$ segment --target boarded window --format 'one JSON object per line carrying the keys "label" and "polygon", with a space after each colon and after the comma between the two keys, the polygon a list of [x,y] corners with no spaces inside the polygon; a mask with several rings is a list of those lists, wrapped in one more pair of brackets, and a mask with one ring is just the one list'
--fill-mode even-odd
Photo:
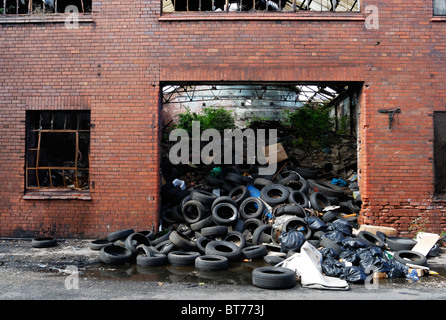
{"label": "boarded window", "polygon": [[446,129],[446,112],[434,112],[434,159],[435,181],[435,194],[446,194]]}
{"label": "boarded window", "polygon": [[90,133],[90,113],[84,111],[80,112],[72,111],[62,112],[58,111],[53,112],[27,111],[26,162],[26,189],[41,189],[56,188],[75,189],[80,190],[89,188],[89,155]]}
{"label": "boarded window", "polygon": [[434,0],[433,3],[434,10],[434,15],[446,15],[446,0]]}

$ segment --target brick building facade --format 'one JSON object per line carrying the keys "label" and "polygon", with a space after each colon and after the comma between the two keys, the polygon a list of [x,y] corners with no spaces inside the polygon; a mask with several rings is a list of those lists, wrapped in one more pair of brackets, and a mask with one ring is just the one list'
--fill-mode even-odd
{"label": "brick building facade", "polygon": [[[361,223],[392,226],[404,234],[413,220],[419,217],[425,219],[427,230],[438,233],[444,229],[446,207],[436,184],[442,161],[435,149],[434,117],[446,109],[446,63],[446,16],[432,14],[435,0],[396,1],[362,0],[358,12],[183,12],[163,13],[161,1],[146,0],[118,1],[93,0],[90,11],[78,15],[77,25],[67,24],[68,13],[24,15],[4,14],[0,15],[0,181],[0,237],[47,235],[70,237],[98,237],[121,228],[149,229],[158,227],[160,175],[160,126],[161,86],[167,83],[202,82],[246,83],[251,82],[327,82],[360,83],[358,139],[358,160],[362,200]],[[72,173],[59,173],[63,182],[46,181],[47,185],[70,181],[69,185],[81,182],[81,172],[88,172],[88,187],[78,191],[36,190],[36,182],[28,176],[37,172],[29,161],[42,146],[38,144],[57,125],[67,135],[87,138],[89,145],[89,164],[74,163]],[[40,121],[52,116],[48,130],[31,129],[33,120]],[[378,9],[374,28],[366,28],[370,14],[368,6]],[[389,130],[389,114],[378,111],[397,109],[401,112],[395,113]],[[33,140],[36,145],[26,145]]]}

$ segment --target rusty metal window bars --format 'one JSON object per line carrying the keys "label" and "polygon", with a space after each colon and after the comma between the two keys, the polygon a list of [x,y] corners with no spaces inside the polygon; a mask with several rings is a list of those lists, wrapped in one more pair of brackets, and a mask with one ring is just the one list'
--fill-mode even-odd
{"label": "rusty metal window bars", "polygon": [[360,12],[360,0],[163,0],[163,13],[174,12],[195,12],[199,11],[206,12],[229,12],[233,11],[242,12],[286,12],[311,11],[356,12]]}
{"label": "rusty metal window bars", "polygon": [[61,189],[84,190],[89,189],[89,157],[90,135],[90,112],[86,111],[27,111],[26,124],[27,128],[26,141],[26,189]]}
{"label": "rusty metal window bars", "polygon": [[41,14],[52,14],[69,13],[65,10],[71,6],[76,6],[79,13],[90,13],[92,5],[92,0],[0,0],[0,14],[6,15]]}

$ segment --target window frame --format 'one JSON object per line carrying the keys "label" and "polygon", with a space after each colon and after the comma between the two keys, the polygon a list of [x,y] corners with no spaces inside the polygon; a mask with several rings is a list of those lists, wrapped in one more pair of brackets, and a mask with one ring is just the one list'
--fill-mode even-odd
{"label": "window frame", "polygon": [[[64,12],[58,12],[58,2],[63,0],[54,0],[54,12],[45,12],[46,7],[45,6],[45,1],[39,0],[24,0],[29,2],[27,6],[25,3],[25,7],[27,7],[27,13],[19,13],[20,4],[21,0],[0,0],[0,6],[1,4],[0,10],[3,10],[0,13],[0,17],[5,17],[31,15],[29,16],[36,15],[34,16],[43,15],[66,15],[72,13],[65,10],[68,6],[65,7]],[[81,14],[91,14],[93,1],[91,0],[77,0],[80,2],[81,6],[78,13]],[[38,1],[42,1],[42,11],[34,12],[33,5],[33,1],[37,2]],[[15,2],[15,13],[7,13],[7,6],[8,2]],[[85,5],[85,1],[88,1],[87,5]],[[74,2],[76,0],[70,0]]]}
{"label": "window frame", "polygon": [[[264,0],[265,4],[269,2],[275,2],[278,7],[282,9],[278,10],[269,10],[267,4],[264,9],[256,9],[256,0],[252,0],[252,7],[248,10],[238,10],[242,5],[242,0],[220,0],[220,2],[224,2],[224,6],[223,10],[202,10],[201,9],[203,1],[211,2],[211,7],[214,7],[214,3],[218,0],[194,0],[198,2],[198,10],[189,10],[189,0],[162,0],[162,5],[161,14],[169,15],[170,14],[219,14],[224,15],[230,13],[235,13],[239,14],[244,13],[248,14],[277,13],[281,14],[288,13],[304,12],[319,13],[334,13],[338,14],[347,13],[361,13],[361,0],[347,0],[347,9],[351,1],[351,9],[349,10],[336,10],[337,6],[342,0],[319,0],[320,10],[315,9],[314,6],[313,0]],[[175,10],[177,1],[186,1],[186,10]],[[323,4],[330,4],[331,9],[323,10]],[[237,4],[237,10],[231,10],[230,8],[233,3]],[[300,6],[296,1],[301,1]],[[283,9],[288,6],[287,10]],[[312,4],[314,8],[310,8]],[[357,11],[352,9],[357,8]]]}
{"label": "window frame", "polygon": [[[65,111],[57,110],[28,110],[26,113],[25,164],[25,192],[32,191],[76,190],[77,191],[89,191],[91,186],[90,177],[90,156],[91,134],[91,112],[88,110],[69,110]],[[52,133],[57,134],[62,133],[75,135],[74,166],[57,166],[51,165],[39,166],[41,148],[42,134],[47,134]],[[88,155],[85,161],[86,166],[80,166],[78,160],[80,152],[79,135],[87,135],[88,142],[85,147],[86,147]],[[63,186],[55,186],[52,180],[52,170],[58,171],[62,171],[62,176]],[[55,129],[53,125],[55,114],[64,115],[64,129]],[[67,129],[66,122],[66,114],[72,114],[76,115],[76,129]],[[52,115],[51,128],[43,128],[41,124],[43,113]],[[48,170],[49,185],[41,185],[39,175],[39,170]],[[74,171],[74,185],[67,185],[65,171]],[[80,129],[80,116],[88,117],[87,129]],[[87,177],[84,181],[85,184],[81,185],[79,181],[79,175],[80,171],[87,171]],[[34,175],[37,186],[30,183],[31,175],[30,171],[35,171]],[[35,117],[39,117],[39,124],[37,128],[33,126],[32,122],[36,123]],[[35,151],[35,158],[29,155]],[[34,166],[30,165],[32,158],[34,161]],[[31,135],[37,135],[37,137],[31,139]]]}
{"label": "window frame", "polygon": [[[446,17],[446,1],[444,0],[433,0],[433,16],[436,17]],[[437,7],[436,4],[437,1],[441,1],[445,2],[443,3],[444,5],[442,9],[445,10],[441,13],[437,13],[436,10]]]}

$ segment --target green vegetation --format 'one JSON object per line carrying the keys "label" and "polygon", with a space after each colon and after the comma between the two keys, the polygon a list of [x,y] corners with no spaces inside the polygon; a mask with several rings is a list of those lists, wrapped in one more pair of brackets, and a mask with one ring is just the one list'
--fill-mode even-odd
{"label": "green vegetation", "polygon": [[215,129],[222,133],[224,129],[236,129],[234,117],[231,112],[222,107],[210,107],[208,108],[203,108],[202,113],[191,112],[189,108],[186,108],[186,113],[179,114],[179,118],[178,122],[173,126],[173,130],[179,128],[186,130],[190,134],[192,131],[192,121],[200,121],[200,126],[201,132],[207,129]]}
{"label": "green vegetation", "polygon": [[334,119],[330,117],[329,110],[325,105],[321,104],[316,106],[310,106],[306,105],[293,111],[286,111],[284,115],[285,117],[285,124],[293,130],[294,135],[296,138],[296,143],[302,147],[326,147],[330,142],[330,133],[332,133],[334,129]]}

